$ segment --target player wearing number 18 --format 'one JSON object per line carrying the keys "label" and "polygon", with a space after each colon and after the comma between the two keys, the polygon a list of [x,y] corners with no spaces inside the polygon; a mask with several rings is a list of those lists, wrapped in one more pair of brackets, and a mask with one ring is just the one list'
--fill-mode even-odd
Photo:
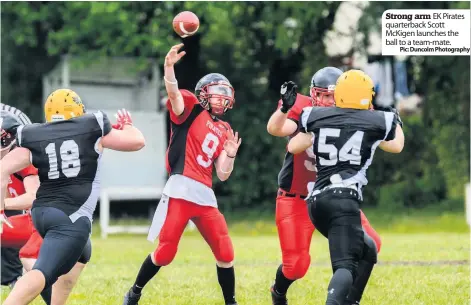
{"label": "player wearing number 18", "polygon": [[[40,182],[37,169],[31,165],[10,176],[10,180],[8,186],[8,191],[10,198],[5,199],[5,209],[10,211],[19,210],[23,210],[24,214],[9,217],[12,227],[8,226],[5,222],[2,227],[1,241],[2,249],[2,276],[10,276],[14,274],[10,264],[19,258],[21,259],[20,270],[16,273],[15,282],[20,275],[23,274],[23,268],[27,273],[32,269],[37,260],[43,239],[35,228],[33,222],[30,210],[36,197],[36,193],[39,187]],[[65,304],[67,299],[79,277],[83,269],[88,262],[91,255],[92,249],[90,241],[88,241],[76,265],[66,274],[58,278],[57,282],[51,287],[44,289],[41,293],[42,298],[46,304],[59,305]],[[12,150],[17,149],[16,140],[17,128],[24,123],[32,124],[28,117],[19,110],[8,105],[2,104],[1,117],[1,157],[5,156]],[[13,248],[22,248],[12,257],[4,256],[14,250]],[[9,245],[10,248],[4,248]]]}
{"label": "player wearing number 18", "polygon": [[296,154],[312,148],[315,155],[318,172],[315,184],[307,199],[309,216],[319,232],[328,238],[331,262],[334,274],[329,284],[326,305],[334,305],[343,304],[359,272],[358,271],[359,262],[365,260],[370,253],[375,253],[374,245],[366,243],[360,215],[360,206],[362,199],[362,189],[367,183],[366,172],[373,159],[374,152],[378,146],[387,152],[400,153],[404,145],[404,135],[400,126],[401,122],[398,113],[369,110],[374,95],[373,82],[369,76],[358,70],[351,70],[344,73],[338,78],[334,92],[335,107],[309,107],[304,109],[301,115],[301,132],[291,139],[288,145],[289,152]]}
{"label": "player wearing number 18", "polygon": [[144,260],[134,284],[125,296],[123,305],[137,305],[140,298],[142,289],[157,273],[161,267],[169,265],[175,257],[180,239],[185,227],[191,218],[215,255],[218,280],[222,290],[225,304],[236,304],[235,293],[235,278],[233,265],[234,253],[225,218],[218,209],[215,195],[212,189],[212,172],[215,165],[218,178],[223,182],[228,179],[232,171],[235,158],[241,141],[228,124],[219,118],[228,110],[232,108],[234,101],[234,89],[226,77],[217,73],[211,73],[200,79],[196,86],[195,95],[187,90],[179,90],[173,66],[185,55],[184,51],[177,53],[183,44],[172,46],[165,59],[164,68],[164,78],[168,97],[167,106],[171,120],[171,138],[167,152],[167,169],[170,176],[164,188],[162,198],[157,208],[149,233],[148,239],[153,242],[159,236],[158,248]]}
{"label": "player wearing number 18", "polygon": [[99,111],[95,113],[85,113],[85,108],[80,98],[74,91],[67,89],[59,89],[50,94],[45,103],[46,123],[21,126],[17,129],[17,148],[9,152],[0,162],[1,196],[0,210],[4,208],[4,197],[9,175],[33,164],[38,170],[40,184],[31,212],[34,225],[43,239],[38,258],[32,270],[25,274],[17,283],[5,301],[5,305],[21,305],[28,304],[44,289],[54,284],[60,276],[69,272],[79,259],[87,243],[91,230],[92,215],[96,207],[100,186],[99,174],[101,157],[104,148],[122,151],[138,151],[146,144],[141,132],[133,126],[129,113],[124,110],[118,112],[116,125],[111,126],[107,116]]}

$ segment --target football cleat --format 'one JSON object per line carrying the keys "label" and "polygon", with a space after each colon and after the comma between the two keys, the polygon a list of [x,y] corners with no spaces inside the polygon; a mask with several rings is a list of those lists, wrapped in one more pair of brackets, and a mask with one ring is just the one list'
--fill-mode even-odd
{"label": "football cleat", "polygon": [[141,294],[137,294],[132,291],[132,287],[126,294],[124,298],[123,305],[138,305],[138,302],[141,296]]}
{"label": "football cleat", "polygon": [[287,302],[286,293],[285,295],[281,295],[276,292],[274,288],[274,286],[273,284],[270,288],[271,295],[272,299],[272,304],[275,305],[288,305],[288,300]]}

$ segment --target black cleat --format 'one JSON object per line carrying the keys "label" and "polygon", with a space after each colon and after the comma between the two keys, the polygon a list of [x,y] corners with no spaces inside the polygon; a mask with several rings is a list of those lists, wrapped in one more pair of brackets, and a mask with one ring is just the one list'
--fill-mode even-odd
{"label": "black cleat", "polygon": [[346,305],[360,305],[360,301],[352,301],[348,299],[348,295],[346,299],[345,299],[343,304]]}
{"label": "black cleat", "polygon": [[270,288],[271,295],[272,299],[272,304],[275,305],[288,305],[288,300],[287,302],[286,293],[285,295],[281,295],[276,292],[274,288],[274,286],[273,284]]}
{"label": "black cleat", "polygon": [[138,305],[138,302],[141,296],[141,294],[137,294],[132,291],[132,287],[126,294],[124,298],[123,305]]}

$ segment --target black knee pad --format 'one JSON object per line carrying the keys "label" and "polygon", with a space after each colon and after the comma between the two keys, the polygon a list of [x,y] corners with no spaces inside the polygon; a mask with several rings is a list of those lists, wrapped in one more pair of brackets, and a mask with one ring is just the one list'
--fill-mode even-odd
{"label": "black knee pad", "polygon": [[[334,227],[329,230],[329,247],[332,264],[333,272],[339,269],[345,269],[351,272],[354,279],[356,278],[358,265],[364,254],[364,233],[360,225],[352,225],[350,226],[340,226]],[[335,235],[335,242],[333,239]]]}
{"label": "black knee pad", "polygon": [[345,269],[349,271],[352,275],[353,279],[355,279],[357,275],[358,262],[349,259],[347,260],[337,262],[333,263],[332,262],[333,273],[339,269]]}
{"label": "black knee pad", "polygon": [[377,250],[376,245],[373,239],[365,233],[364,238],[364,244],[363,257],[362,259],[371,263],[376,264],[377,262]]}
{"label": "black knee pad", "polygon": [[89,238],[78,261],[79,263],[86,264],[90,261],[92,253],[92,248],[91,241]]}

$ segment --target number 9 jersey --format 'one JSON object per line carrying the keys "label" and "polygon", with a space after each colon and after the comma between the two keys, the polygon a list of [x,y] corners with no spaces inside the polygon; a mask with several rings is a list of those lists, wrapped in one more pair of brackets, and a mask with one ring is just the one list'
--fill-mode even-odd
{"label": "number 9 jersey", "polygon": [[167,150],[166,166],[170,177],[163,192],[170,197],[176,198],[180,198],[201,204],[215,206],[215,197],[212,188],[212,179],[213,163],[219,156],[223,149],[223,146],[226,139],[226,133],[230,128],[229,124],[210,115],[208,111],[201,107],[196,96],[189,91],[182,89],[180,91],[184,101],[184,111],[181,115],[177,115],[173,112],[170,100],[167,101],[167,107],[169,111],[171,122],[171,136],[169,146]]}
{"label": "number 9 jersey", "polygon": [[99,140],[111,131],[111,125],[106,115],[102,111],[83,115],[72,119],[47,123],[22,126],[18,128],[17,136],[18,146],[28,148],[31,153],[31,162],[38,169],[38,173],[41,184],[37,192],[33,207],[53,207],[61,210],[67,214],[73,222],[82,216],[87,216],[92,222],[92,216],[98,200],[100,182],[99,177],[101,152],[99,148]]}

